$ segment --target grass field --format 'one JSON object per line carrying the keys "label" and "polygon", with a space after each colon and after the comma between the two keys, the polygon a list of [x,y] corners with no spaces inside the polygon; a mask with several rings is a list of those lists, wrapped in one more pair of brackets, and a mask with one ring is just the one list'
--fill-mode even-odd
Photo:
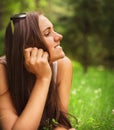
{"label": "grass field", "polygon": [[83,69],[81,65],[75,62],[73,62],[73,80],[71,93],[70,100],[70,104],[69,109],[70,113],[77,117],[78,121],[78,124],[76,124],[75,120],[71,118],[72,120],[73,126],[79,130],[114,130],[114,71],[110,71],[104,68],[102,67],[104,66],[94,67],[89,67],[87,73],[83,73]]}

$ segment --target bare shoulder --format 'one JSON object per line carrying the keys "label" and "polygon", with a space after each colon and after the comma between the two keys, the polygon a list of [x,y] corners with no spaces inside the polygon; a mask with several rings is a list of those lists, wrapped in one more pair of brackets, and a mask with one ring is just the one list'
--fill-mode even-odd
{"label": "bare shoulder", "polygon": [[6,92],[8,91],[7,81],[7,77],[6,74],[7,76],[6,71],[6,67],[2,64],[0,64],[0,95],[2,95]]}
{"label": "bare shoulder", "polygon": [[63,57],[65,58],[58,60],[57,64],[58,63],[57,79],[57,83],[59,84],[65,82],[65,83],[69,81],[71,81],[72,75],[72,64],[71,60],[67,57]]}
{"label": "bare shoulder", "polygon": [[58,61],[58,68],[61,69],[72,69],[72,64],[71,60],[67,57],[65,55],[65,57],[59,60]]}

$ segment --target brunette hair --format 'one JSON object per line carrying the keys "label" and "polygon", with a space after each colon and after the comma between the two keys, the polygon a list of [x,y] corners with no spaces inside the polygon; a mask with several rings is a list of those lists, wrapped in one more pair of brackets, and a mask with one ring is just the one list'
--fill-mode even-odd
{"label": "brunette hair", "polygon": [[[25,48],[30,47],[34,47],[41,48],[44,50],[48,51],[44,44],[39,27],[38,20],[40,13],[36,12],[28,12],[30,13],[26,13],[26,17],[19,19],[11,19],[6,29],[5,40],[5,51],[7,63],[7,69],[8,79],[9,89],[12,99],[15,108],[18,115],[20,115],[26,105],[35,82],[35,75],[28,72],[25,67],[24,64],[24,59],[23,52]],[[46,127],[50,129],[54,127],[59,124],[64,126],[67,128],[71,128],[71,126],[70,122],[67,117],[66,114],[61,111],[60,110],[60,99],[58,95],[58,91],[55,83],[54,82],[53,75],[51,81],[48,95],[45,106],[40,125],[38,129],[43,129],[43,127]],[[13,28],[12,25],[12,21],[13,23]],[[53,120],[53,119],[57,121],[53,121]],[[14,32],[13,30],[14,27]],[[53,64],[52,67],[53,69]]]}

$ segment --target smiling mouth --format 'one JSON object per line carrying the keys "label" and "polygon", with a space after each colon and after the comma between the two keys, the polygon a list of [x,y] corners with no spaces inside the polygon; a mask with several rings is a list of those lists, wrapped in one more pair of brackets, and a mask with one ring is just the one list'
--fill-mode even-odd
{"label": "smiling mouth", "polygon": [[63,48],[59,45],[58,45],[56,46],[54,47],[56,48]]}

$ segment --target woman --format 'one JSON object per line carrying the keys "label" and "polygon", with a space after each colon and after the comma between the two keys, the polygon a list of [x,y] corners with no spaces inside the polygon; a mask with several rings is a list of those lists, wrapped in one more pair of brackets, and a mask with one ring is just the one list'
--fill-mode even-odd
{"label": "woman", "polygon": [[5,53],[6,57],[1,57],[0,72],[0,122],[2,126],[3,130],[38,130],[36,129],[42,130],[46,128],[51,130],[73,130],[72,126],[67,117],[69,97],[72,77],[72,66],[70,61],[65,55],[60,44],[61,39],[62,41],[62,35],[54,31],[53,24],[43,15],[37,12],[31,13],[25,13],[12,16],[6,30],[5,41]]}

